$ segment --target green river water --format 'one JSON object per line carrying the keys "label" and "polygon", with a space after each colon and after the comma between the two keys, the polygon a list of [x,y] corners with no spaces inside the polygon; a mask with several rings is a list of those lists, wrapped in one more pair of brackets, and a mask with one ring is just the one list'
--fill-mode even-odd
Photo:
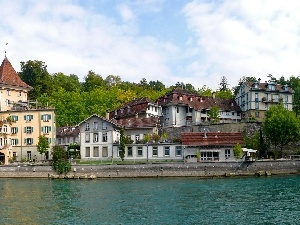
{"label": "green river water", "polygon": [[188,178],[122,179],[71,180],[23,179],[0,179],[1,198],[0,203],[0,224],[104,224],[212,224],[300,224],[300,176],[296,175],[286,176],[239,178],[206,179]]}

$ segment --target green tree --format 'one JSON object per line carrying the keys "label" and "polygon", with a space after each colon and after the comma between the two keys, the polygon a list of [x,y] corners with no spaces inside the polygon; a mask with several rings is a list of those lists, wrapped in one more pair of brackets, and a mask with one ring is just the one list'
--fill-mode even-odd
{"label": "green tree", "polygon": [[213,92],[212,89],[211,89],[205,85],[201,88],[197,90],[199,91],[197,91],[199,95],[204,96],[211,97]]}
{"label": "green tree", "polygon": [[36,145],[37,147],[37,151],[41,154],[41,158],[43,153],[44,155],[47,151],[49,147],[49,143],[47,137],[43,135],[40,135],[38,138],[38,144]]}
{"label": "green tree", "polygon": [[77,75],[72,74],[68,76],[62,73],[53,73],[52,76],[54,87],[55,90],[60,87],[62,87],[65,91],[69,92],[73,91],[77,91],[80,90],[81,86],[79,79]]}
{"label": "green tree", "polygon": [[242,153],[242,148],[240,144],[238,143],[234,146],[233,150],[234,156],[238,159],[241,157]]}
{"label": "green tree", "polygon": [[94,72],[90,70],[87,75],[87,76],[84,77],[84,82],[82,83],[83,91],[89,92],[98,87],[103,87],[105,86],[105,82],[101,75],[97,74]]}
{"label": "green tree", "polygon": [[225,90],[229,89],[229,85],[226,77],[224,75],[223,77],[222,75],[221,80],[219,84],[219,90],[222,91],[227,91]]}
{"label": "green tree", "polygon": [[280,105],[273,106],[267,111],[265,115],[265,120],[263,124],[264,132],[266,136],[270,142],[275,148],[279,148],[281,157],[283,156],[283,147],[292,142],[299,141],[300,128],[299,121],[293,111],[290,111],[284,108],[283,104],[278,104]]}
{"label": "green tree", "polygon": [[123,162],[125,155],[125,150],[126,138],[124,132],[124,128],[122,128],[120,132],[120,138],[119,151],[120,149],[119,154],[121,159]]}
{"label": "green tree", "polygon": [[293,110],[298,118],[299,114],[300,116],[300,86],[296,87],[295,87],[294,91],[293,100]]}
{"label": "green tree", "polygon": [[48,72],[47,67],[44,62],[36,60],[32,61],[33,60],[30,60],[25,63],[26,62],[21,62],[21,72],[19,72],[19,75],[22,80],[29,85],[33,87],[33,88],[28,94],[29,99],[36,99],[41,95],[47,93],[47,94],[51,94],[53,87],[52,78]]}
{"label": "green tree", "polygon": [[54,146],[53,149],[53,155],[52,168],[57,172],[60,174],[69,172],[71,169],[71,164],[68,159],[66,151],[61,147],[59,146]]}
{"label": "green tree", "polygon": [[208,114],[212,122],[219,122],[219,107],[217,106],[213,106],[208,112]]}

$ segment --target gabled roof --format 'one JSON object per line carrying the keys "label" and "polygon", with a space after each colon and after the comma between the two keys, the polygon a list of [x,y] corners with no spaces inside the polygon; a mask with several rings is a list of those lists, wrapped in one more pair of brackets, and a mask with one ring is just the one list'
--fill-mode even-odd
{"label": "gabled roof", "polygon": [[113,121],[121,126],[125,127],[125,129],[128,128],[142,128],[157,127],[160,123],[159,118],[157,117],[151,117],[147,118],[127,118],[116,120]]}
{"label": "gabled roof", "polygon": [[15,70],[12,66],[9,60],[5,57],[0,67],[0,86],[1,84],[6,85],[8,85],[20,87],[28,89],[32,89],[32,87],[27,84],[21,80],[21,79],[18,75]]}
{"label": "gabled roof", "polygon": [[[110,118],[122,118],[126,117],[131,116],[142,113],[146,113],[147,109],[147,108],[149,104],[154,105],[155,103],[148,98],[146,97],[141,97],[143,98],[138,98],[133,100],[118,108],[110,112],[109,115]],[[117,111],[117,115],[116,113]]]}
{"label": "gabled roof", "polygon": [[183,145],[194,146],[233,146],[239,143],[243,146],[245,145],[245,142],[241,133],[237,132],[231,132],[233,133],[225,132],[184,132],[180,135],[182,135],[182,143]]}
{"label": "gabled roof", "polygon": [[[244,82],[244,86],[245,85],[254,89],[251,90],[269,91],[282,92],[288,92],[293,93],[293,89],[292,88],[287,86],[287,85],[278,84],[274,82],[273,83],[274,87],[275,85],[275,90],[272,90],[268,89],[268,87],[269,83],[267,82],[257,83],[259,82]],[[257,88],[255,88],[255,84],[257,84]]]}
{"label": "gabled roof", "polygon": [[90,116],[89,117],[82,121],[74,127],[78,127],[89,120],[90,118],[95,117],[99,118],[103,120],[112,124],[117,127],[121,128],[123,127],[118,124],[114,122],[116,121],[110,120],[109,120],[96,114],[94,114]]}
{"label": "gabled roof", "polygon": [[200,110],[213,108],[211,107],[215,106],[218,106],[220,110],[227,111],[233,111],[240,112],[241,110],[240,108],[233,99],[223,99],[211,97],[201,96],[186,90],[175,90],[171,92],[170,92],[163,96],[158,99],[158,104],[161,106],[170,104],[175,105],[185,105],[200,111]]}

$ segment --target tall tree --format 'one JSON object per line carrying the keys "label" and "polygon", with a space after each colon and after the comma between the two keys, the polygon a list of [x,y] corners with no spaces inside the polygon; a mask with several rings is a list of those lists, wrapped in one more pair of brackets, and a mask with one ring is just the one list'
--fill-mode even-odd
{"label": "tall tree", "polygon": [[279,147],[281,158],[283,155],[283,147],[292,142],[298,141],[300,136],[300,124],[294,112],[289,110],[285,109],[283,105],[279,104],[280,105],[270,107],[269,111],[266,111],[266,115],[265,120],[263,124],[264,132],[270,143],[274,145],[275,149]]}
{"label": "tall tree", "polygon": [[222,91],[227,91],[225,90],[229,89],[229,85],[226,77],[224,75],[223,77],[222,75],[221,80],[219,84],[219,90]]}
{"label": "tall tree", "polygon": [[97,74],[94,72],[90,70],[87,75],[87,76],[84,77],[84,81],[82,85],[83,87],[83,91],[91,91],[96,88],[99,87],[103,87],[105,86],[105,82],[101,75]]}
{"label": "tall tree", "polygon": [[69,92],[71,91],[75,91],[80,90],[81,86],[78,76],[73,74],[69,75],[69,76],[62,73],[55,73],[53,74],[52,75],[53,83],[54,85],[54,89],[57,89],[58,87],[62,87],[64,90]]}
{"label": "tall tree", "polygon": [[49,94],[52,92],[53,87],[52,78],[48,72],[47,67],[44,62],[36,60],[32,61],[33,60],[30,60],[25,63],[26,62],[21,62],[21,72],[19,72],[19,75],[22,80],[29,85],[33,87],[33,88],[29,93],[28,95],[29,99],[35,99],[39,97],[41,95],[46,93]]}
{"label": "tall tree", "polygon": [[43,135],[40,135],[38,138],[37,151],[41,154],[41,158],[43,153],[44,155],[47,151],[49,147],[49,143],[47,137]]}
{"label": "tall tree", "polygon": [[219,122],[219,107],[217,106],[213,106],[208,112],[209,118],[210,118],[212,122]]}

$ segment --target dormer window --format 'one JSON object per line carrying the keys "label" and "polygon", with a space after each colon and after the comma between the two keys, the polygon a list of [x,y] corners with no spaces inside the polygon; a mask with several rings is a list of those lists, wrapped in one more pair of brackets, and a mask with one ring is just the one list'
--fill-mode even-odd
{"label": "dormer window", "polygon": [[115,115],[119,114],[118,113],[116,109],[115,111]]}
{"label": "dormer window", "polygon": [[258,86],[258,83],[255,83],[254,85],[254,89],[255,87],[257,90]]}
{"label": "dormer window", "polygon": [[178,100],[182,100],[184,98],[182,96],[178,96]]}
{"label": "dormer window", "polygon": [[7,89],[7,96],[10,96],[10,91],[11,90]]}
{"label": "dormer window", "polygon": [[193,101],[193,97],[189,97],[188,99],[189,101]]}
{"label": "dormer window", "polygon": [[127,111],[128,114],[130,111],[130,106],[128,106]]}

